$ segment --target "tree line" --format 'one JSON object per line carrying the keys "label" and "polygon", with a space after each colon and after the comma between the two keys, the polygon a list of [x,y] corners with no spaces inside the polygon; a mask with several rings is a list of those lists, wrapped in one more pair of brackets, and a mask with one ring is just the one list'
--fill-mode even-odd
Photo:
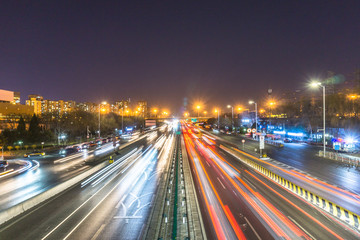
{"label": "tree line", "polygon": [[[65,136],[66,141],[69,142],[84,140],[89,136],[89,138],[95,138],[98,136],[99,120],[99,115],[95,113],[91,113],[84,111],[78,110],[64,114],[50,113],[39,116],[35,115],[31,116],[22,116],[16,120],[17,126],[11,124],[9,128],[3,130],[0,135],[0,145],[38,144],[45,141],[45,144],[56,144],[61,136]],[[107,114],[101,114],[100,118],[101,124],[101,135],[104,136],[115,134],[115,129],[122,130],[122,117],[114,113],[109,113]],[[139,129],[143,127],[144,119],[140,117],[125,117],[124,115],[123,122],[124,129],[127,126],[133,126]],[[15,122],[13,118],[11,122]]]}

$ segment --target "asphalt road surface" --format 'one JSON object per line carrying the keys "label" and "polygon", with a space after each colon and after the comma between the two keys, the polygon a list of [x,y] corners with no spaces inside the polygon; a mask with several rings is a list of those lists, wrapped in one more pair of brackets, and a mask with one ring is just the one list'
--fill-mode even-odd
{"label": "asphalt road surface", "polygon": [[236,158],[217,146],[215,142],[204,141],[186,129],[184,135],[197,190],[200,197],[201,208],[205,226],[209,239],[223,238],[232,239],[243,236],[249,239],[343,239],[359,239],[360,234],[325,212],[317,208],[275,183],[267,179],[241,162]]}
{"label": "asphalt road surface", "polygon": [[163,131],[153,132],[146,138],[128,147],[127,151],[116,158],[114,162],[74,187],[53,199],[37,207],[33,210],[1,226],[0,231],[0,239],[137,239],[141,234],[144,228],[153,203],[154,195],[169,157],[174,144],[174,133],[163,128]]}

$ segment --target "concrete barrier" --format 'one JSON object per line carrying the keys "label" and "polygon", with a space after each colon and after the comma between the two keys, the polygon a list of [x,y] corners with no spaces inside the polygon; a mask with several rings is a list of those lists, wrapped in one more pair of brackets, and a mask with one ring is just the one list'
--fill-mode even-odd
{"label": "concrete barrier", "polygon": [[[240,160],[260,173],[266,177],[270,179],[284,187],[314,205],[322,209],[351,226],[360,231],[360,223],[359,225],[360,216],[324,198],[309,191],[278,175],[249,159],[244,158]],[[227,151],[236,157],[235,152],[243,153],[241,151],[235,148],[228,148],[220,145],[221,148]]]}

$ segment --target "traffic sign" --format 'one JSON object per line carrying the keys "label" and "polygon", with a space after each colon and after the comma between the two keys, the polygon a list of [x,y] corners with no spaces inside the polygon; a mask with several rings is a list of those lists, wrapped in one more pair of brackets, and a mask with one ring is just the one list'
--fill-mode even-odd
{"label": "traffic sign", "polygon": [[253,134],[254,133],[256,132],[256,131],[255,127],[254,129],[251,130]]}
{"label": "traffic sign", "polygon": [[260,135],[259,138],[259,147],[260,149],[264,149],[265,147],[265,136],[264,135]]}
{"label": "traffic sign", "polygon": [[251,128],[248,128],[247,131],[249,133],[251,133]]}

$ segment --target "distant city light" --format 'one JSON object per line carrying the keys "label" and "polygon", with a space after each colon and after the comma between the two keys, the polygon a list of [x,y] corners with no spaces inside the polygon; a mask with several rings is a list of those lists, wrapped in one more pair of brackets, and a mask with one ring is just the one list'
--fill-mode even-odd
{"label": "distant city light", "polygon": [[273,131],[274,135],[275,134],[285,135],[287,133],[284,131]]}
{"label": "distant city light", "polygon": [[305,135],[302,133],[298,133],[288,132],[287,135],[292,136],[298,137],[302,137]]}

